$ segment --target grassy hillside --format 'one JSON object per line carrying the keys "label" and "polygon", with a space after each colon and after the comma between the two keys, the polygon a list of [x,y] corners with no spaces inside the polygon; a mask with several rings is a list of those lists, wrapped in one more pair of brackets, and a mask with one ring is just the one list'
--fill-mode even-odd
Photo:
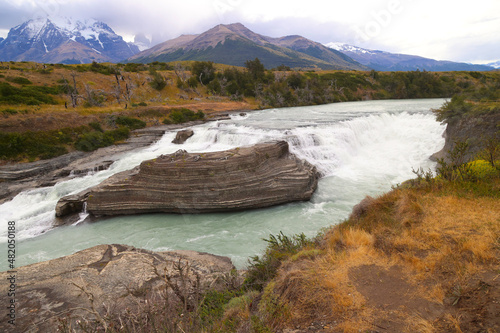
{"label": "grassy hillside", "polygon": [[[125,116],[141,121],[142,126],[151,126],[172,122],[170,115],[173,109],[189,109],[183,112],[194,113],[201,111],[207,116],[215,112],[234,110],[321,104],[337,102],[376,99],[451,97],[455,93],[475,91],[500,91],[500,72],[456,72],[444,73],[410,72],[309,71],[305,72],[292,71],[285,66],[279,66],[274,70],[266,70],[259,58],[247,62],[247,68],[235,67],[207,62],[189,61],[170,63],[154,62],[150,64],[107,64],[71,65],[3,62],[0,67],[0,144],[2,148],[0,163],[11,161],[32,161],[56,156],[77,149],[91,149],[118,142],[127,137],[126,131],[134,128],[116,123],[116,117]],[[77,144],[79,140],[96,141],[91,145]]]}

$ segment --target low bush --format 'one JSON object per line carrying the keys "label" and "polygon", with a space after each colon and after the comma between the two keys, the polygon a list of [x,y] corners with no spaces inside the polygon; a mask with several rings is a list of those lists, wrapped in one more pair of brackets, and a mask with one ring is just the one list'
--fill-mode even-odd
{"label": "low bush", "polygon": [[158,91],[162,90],[166,87],[167,83],[166,79],[159,73],[153,68],[152,67],[148,70],[151,76],[152,81],[149,83],[152,88]]}
{"label": "low bush", "polygon": [[33,83],[28,79],[23,77],[7,77],[6,80],[7,81],[18,84],[23,85],[29,85]]}
{"label": "low bush", "polygon": [[1,110],[1,112],[4,116],[8,117],[9,115],[13,115],[18,113],[18,111],[14,109],[8,108],[7,109]]}
{"label": "low bush", "polygon": [[309,239],[303,234],[295,235],[291,237],[287,236],[281,232],[276,236],[270,235],[269,239],[264,239],[268,244],[266,251],[262,257],[256,256],[252,257],[249,261],[249,266],[245,281],[245,285],[247,288],[262,291],[266,283],[275,277],[277,271],[283,261],[290,258],[304,249],[314,245],[314,241]]}
{"label": "low bush", "polygon": [[88,152],[91,151],[114,144],[115,142],[124,140],[128,138],[130,133],[128,128],[124,127],[120,127],[119,129],[102,132],[96,130],[83,134],[75,144],[75,148],[79,150]]}
{"label": "low bush", "polygon": [[132,130],[138,129],[146,127],[146,123],[143,121],[139,119],[126,116],[120,116],[116,118],[116,124],[122,126],[124,126]]}
{"label": "low bush", "polygon": [[58,103],[56,101],[52,95],[57,95],[61,91],[56,87],[34,86],[24,86],[20,88],[15,87],[5,82],[0,82],[0,104],[8,104],[21,105],[19,104],[30,105],[51,104],[53,105]]}
{"label": "low bush", "polygon": [[0,133],[0,159],[13,160],[19,160],[23,159],[34,160],[38,158],[43,159],[52,158],[67,153],[67,150],[63,143],[55,136],[52,130],[51,133],[40,133],[36,132],[18,133]]}
{"label": "low bush", "polygon": [[191,110],[184,108],[180,108],[182,109],[176,109],[172,110],[167,118],[163,120],[164,125],[165,124],[177,124],[184,123],[190,121],[201,120],[205,118],[205,114],[201,111],[195,112]]}

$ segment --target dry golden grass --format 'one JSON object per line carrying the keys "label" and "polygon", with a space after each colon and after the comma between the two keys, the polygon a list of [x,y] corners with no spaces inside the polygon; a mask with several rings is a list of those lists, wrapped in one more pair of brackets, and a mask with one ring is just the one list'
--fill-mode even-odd
{"label": "dry golden grass", "polygon": [[[29,79],[34,85],[49,86],[60,85],[63,78],[67,80],[70,86],[74,86],[72,74],[75,74],[76,86],[80,97],[76,108],[71,108],[71,98],[65,94],[55,97],[57,105],[22,106],[10,105],[0,106],[0,110],[7,108],[17,110],[18,114],[11,115],[7,114],[2,118],[2,126],[0,130],[6,132],[23,132],[33,130],[52,130],[67,127],[76,127],[87,124],[107,115],[121,113],[129,116],[133,116],[148,108],[163,108],[167,114],[170,108],[185,107],[195,111],[201,110],[207,114],[239,110],[258,109],[258,103],[253,98],[240,102],[230,101],[228,97],[218,97],[212,100],[205,87],[199,87],[186,91],[179,89],[176,85],[177,77],[174,71],[158,71],[168,82],[167,86],[161,91],[157,91],[149,85],[150,77],[149,71],[135,72],[125,72],[122,68],[119,82],[123,93],[126,84],[132,92],[131,101],[126,102],[122,95],[119,103],[113,93],[117,84],[115,75],[106,75],[89,71],[79,72],[76,65],[62,68],[58,66],[45,66],[51,70],[50,74],[44,74],[39,71],[44,69],[42,64],[28,62],[11,64],[9,69],[1,69],[0,73],[5,77],[0,77],[0,82],[5,81],[9,77],[23,77]],[[98,92],[104,92],[106,96],[103,106],[95,106],[89,107],[84,105],[84,100],[86,96],[86,87]],[[151,117],[144,119],[149,127],[160,124],[164,117]],[[146,103],[147,107],[141,107],[131,108],[134,103]],[[219,71],[229,67],[224,65],[215,65]],[[13,86],[20,87],[18,83],[7,82]],[[3,67],[10,65],[4,62]],[[185,73],[188,78],[191,73]],[[190,63],[183,63],[184,67]]]}
{"label": "dry golden grass", "polygon": [[[369,199],[356,208],[348,221],[329,230],[325,235],[323,250],[312,260],[290,261],[282,267],[272,289],[273,293],[290,308],[293,314],[286,324],[290,327],[305,327],[320,319],[328,323],[334,332],[357,332],[383,329],[388,332],[443,332],[447,330],[461,332],[460,312],[452,313],[453,296],[460,300],[459,291],[467,289],[473,279],[485,272],[499,270],[500,200],[489,197],[459,197],[452,194],[441,194],[413,189],[396,189],[375,199]],[[446,322],[446,329],[442,329],[442,322]],[[399,297],[395,294],[398,290],[402,293]]]}

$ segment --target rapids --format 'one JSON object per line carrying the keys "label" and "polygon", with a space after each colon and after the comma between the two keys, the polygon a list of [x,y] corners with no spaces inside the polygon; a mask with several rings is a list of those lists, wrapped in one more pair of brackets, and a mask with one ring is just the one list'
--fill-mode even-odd
{"label": "rapids", "polygon": [[[262,239],[281,231],[288,235],[302,233],[313,237],[323,228],[340,222],[348,216],[353,206],[367,195],[377,195],[406,180],[413,177],[412,168],[434,169],[435,165],[427,158],[444,146],[444,126],[438,123],[430,110],[442,106],[444,99],[350,102],[316,106],[275,109],[251,112],[244,116],[233,116],[231,120],[211,122],[193,127],[195,134],[182,145],[171,144],[177,131],[167,132],[159,141],[137,153],[125,155],[107,170],[96,172],[48,187],[35,189],[21,193],[12,200],[0,206],[0,245],[7,242],[7,221],[16,221],[16,266],[56,258],[99,244],[121,243],[157,251],[187,249],[229,256],[238,268],[243,268],[250,256],[260,254],[267,244]],[[85,221],[86,214],[82,213],[79,223],[53,228],[55,206],[59,198],[95,185],[117,172],[133,168],[142,161],[182,149],[192,152],[216,151],[278,139],[288,141],[292,152],[316,166],[322,175],[317,191],[310,202],[296,203],[258,210],[218,214],[188,215],[156,214],[116,217],[93,223]],[[7,259],[5,255],[0,257],[0,270],[7,270]]]}

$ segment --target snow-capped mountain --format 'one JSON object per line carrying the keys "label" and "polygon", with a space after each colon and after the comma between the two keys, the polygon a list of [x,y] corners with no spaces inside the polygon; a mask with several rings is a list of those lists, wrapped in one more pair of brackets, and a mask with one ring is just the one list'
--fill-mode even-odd
{"label": "snow-capped mountain", "polygon": [[487,65],[495,68],[498,69],[500,68],[500,60],[495,62],[489,63]]}
{"label": "snow-capped mountain", "polygon": [[494,69],[489,65],[479,65],[447,61],[440,61],[413,55],[401,54],[397,54],[383,51],[366,49],[348,44],[332,42],[324,45],[341,52],[364,65],[379,71],[408,71],[415,70],[438,71],[457,71],[461,70],[474,71],[488,71]]}
{"label": "snow-capped mountain", "polygon": [[0,61],[33,61],[49,63],[89,63],[93,61],[100,62],[119,62],[139,52],[138,46],[127,43],[106,24],[93,19],[77,20],[62,17],[50,18],[45,17],[29,20],[11,29],[7,37],[0,44]]}

